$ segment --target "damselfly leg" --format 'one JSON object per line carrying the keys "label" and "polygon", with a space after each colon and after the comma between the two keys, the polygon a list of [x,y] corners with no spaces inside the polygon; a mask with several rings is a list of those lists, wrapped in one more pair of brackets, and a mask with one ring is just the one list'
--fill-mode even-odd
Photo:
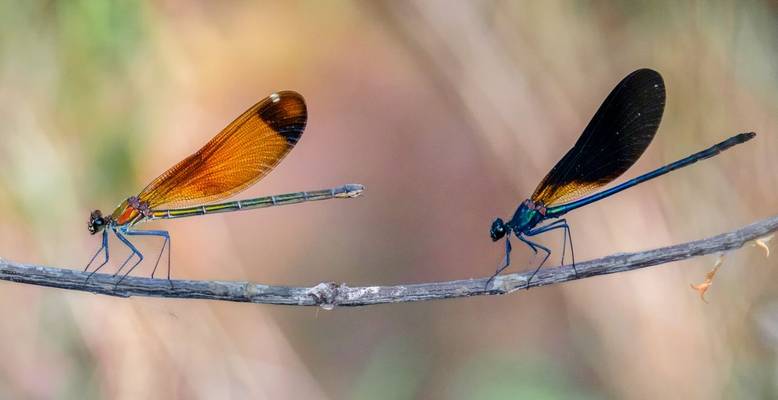
{"label": "damselfly leg", "polygon": [[552,230],[563,229],[563,244],[561,264],[559,265],[564,265],[565,255],[568,239],[570,244],[572,264],[572,267],[576,276],[578,275],[575,265],[575,260],[573,243],[572,239],[571,230],[565,218],[559,220],[545,226],[539,227],[529,231],[525,234],[528,236],[535,236],[542,233],[552,231]]}
{"label": "damselfly leg", "polygon": [[168,252],[168,259],[167,278],[170,283],[172,288],[171,274],[170,270],[171,268],[170,259],[171,261],[171,239],[169,234],[167,231],[159,230],[128,230],[124,233],[127,235],[140,236],[155,236],[164,238],[163,245],[151,274],[151,278],[154,278],[154,275],[165,249],[167,246]]}
{"label": "damselfly leg", "polygon": [[83,272],[87,272],[89,268],[99,254],[103,251],[105,252],[105,258],[103,262],[93,271],[87,277],[86,281],[88,281],[91,276],[99,270],[105,265],[106,265],[109,260],[108,235],[108,231],[104,229],[102,236],[102,242],[101,246],[86,266]]}

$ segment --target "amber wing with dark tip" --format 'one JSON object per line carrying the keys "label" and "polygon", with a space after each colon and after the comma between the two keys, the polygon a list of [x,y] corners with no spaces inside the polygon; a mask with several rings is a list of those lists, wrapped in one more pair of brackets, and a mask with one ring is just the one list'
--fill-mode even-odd
{"label": "amber wing with dark tip", "polygon": [[153,181],[138,195],[139,199],[153,209],[163,205],[174,207],[208,203],[226,198],[245,189],[269,173],[291,150],[300,139],[307,122],[307,111],[303,97],[294,91],[282,91],[271,95],[250,108],[225,128],[202,148],[168,170]]}
{"label": "amber wing with dark tip", "polygon": [[564,203],[577,199],[609,183],[622,174],[633,165],[649,145],[656,132],[662,117],[665,103],[665,89],[663,79],[658,72],[648,69],[641,69],[630,74],[619,83],[604,101],[576,143],[554,167],[540,183],[531,197],[532,202],[548,205]]}

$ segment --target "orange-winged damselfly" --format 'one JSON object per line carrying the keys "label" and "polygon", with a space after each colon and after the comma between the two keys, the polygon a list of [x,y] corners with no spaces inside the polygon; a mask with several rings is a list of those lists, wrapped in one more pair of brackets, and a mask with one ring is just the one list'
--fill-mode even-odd
{"label": "orange-winged damselfly", "polygon": [[117,207],[111,215],[105,216],[98,210],[91,212],[88,228],[92,235],[102,231],[102,245],[85,267],[86,272],[102,251],[105,255],[104,261],[91,272],[90,277],[109,262],[108,235],[110,231],[132,251],[113,276],[118,275],[134,257],[138,258],[119,280],[117,286],[145,257],[126,236],[156,236],[165,239],[151,275],[152,279],[166,246],[168,250],[168,280],[170,280],[170,234],[162,230],[136,230],[135,226],[144,221],[166,219],[260,208],[336,198],[351,198],[359,196],[365,190],[361,184],[349,184],[329,189],[293,193],[213,204],[251,186],[270,172],[291,150],[301,138],[307,122],[307,108],[302,95],[292,91],[282,91],[270,95],[247,110],[199,150],[172,167],[154,180],[136,196],[131,196]]}

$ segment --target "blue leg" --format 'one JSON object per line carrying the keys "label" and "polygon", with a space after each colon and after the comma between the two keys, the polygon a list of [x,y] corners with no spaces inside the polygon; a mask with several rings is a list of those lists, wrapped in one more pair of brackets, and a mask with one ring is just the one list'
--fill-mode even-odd
{"label": "blue leg", "polygon": [[121,273],[121,272],[128,263],[135,255],[134,251],[133,253],[132,251],[130,254],[125,260],[119,267],[115,273],[111,276],[115,277]]}
{"label": "blue leg", "polygon": [[[572,266],[575,272],[575,264],[574,249],[572,239],[571,230],[569,225],[565,224],[564,227],[565,227],[564,231],[563,240],[563,251],[562,260],[560,265],[564,265],[564,256],[567,245],[568,239],[570,244],[571,254]],[[576,273],[577,276],[577,270]]]}
{"label": "blue leg", "polygon": [[493,275],[486,281],[485,289],[489,287],[490,283],[504,270],[510,265],[510,253],[512,249],[510,242],[510,231],[506,236],[505,254],[504,261],[503,265],[499,267]]}
{"label": "blue leg", "polygon": [[578,276],[577,269],[576,271],[575,265],[574,248],[572,239],[571,230],[565,219],[562,219],[551,224],[541,227],[539,227],[526,233],[527,236],[534,236],[546,232],[557,229],[563,229],[563,244],[562,261],[562,265],[564,265],[564,257],[568,239],[569,239],[571,251],[572,265],[575,275]]}
{"label": "blue leg", "polygon": [[558,229],[563,229],[563,244],[562,259],[561,263],[564,264],[564,259],[566,248],[567,239],[569,230],[569,227],[565,219],[561,219],[550,224],[544,226],[538,227],[527,232],[526,233],[527,236],[535,236],[539,234]]}
{"label": "blue leg", "polygon": [[533,242],[523,241],[526,244],[530,247],[533,251],[535,255],[538,253],[538,249],[534,244]]}
{"label": "blue leg", "polygon": [[93,272],[89,274],[86,280],[87,282],[91,277],[91,276],[99,270],[105,265],[106,265],[109,260],[108,235],[108,231],[103,229],[102,239],[102,243],[100,248],[95,254],[90,261],[85,267],[84,272],[88,271],[88,269],[100,253],[104,250],[105,252],[105,258],[102,264],[99,265]]}
{"label": "blue leg", "polygon": [[164,238],[163,246],[159,254],[152,272],[150,277],[153,279],[156,270],[166,246],[168,250],[168,266],[167,277],[172,289],[172,283],[170,275],[171,247],[171,241],[169,233],[167,231],[157,230],[140,230],[136,231],[128,230],[124,233],[128,235],[139,236],[156,236]]}
{"label": "blue leg", "polygon": [[520,240],[528,245],[533,248],[536,247],[546,252],[545,256],[539,265],[532,274],[527,281],[526,286],[527,290],[529,288],[529,284],[534,277],[542,267],[550,256],[551,252],[548,248],[537,243],[528,240],[524,238],[520,235],[517,235]]}
{"label": "blue leg", "polygon": [[131,250],[132,254],[127,258],[120,268],[120,271],[124,266],[131,258],[134,254],[138,256],[138,261],[133,264],[128,270],[115,284],[115,288],[131,273],[134,268],[142,262],[143,256],[137,248],[126,238],[118,231],[114,231],[114,232],[118,239],[124,243]]}

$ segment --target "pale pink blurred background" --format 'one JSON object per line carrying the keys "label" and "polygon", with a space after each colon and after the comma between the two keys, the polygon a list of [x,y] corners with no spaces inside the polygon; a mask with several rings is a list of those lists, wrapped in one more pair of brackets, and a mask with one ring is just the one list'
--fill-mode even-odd
{"label": "pale pink blurred background", "polygon": [[[488,276],[501,260],[504,245],[491,243],[487,229],[495,216],[507,218],[572,144],[610,89],[630,71],[647,66],[664,74],[668,96],[665,117],[653,144],[624,178],[633,177],[743,131],[758,131],[757,139],[718,156],[570,214],[578,261],[712,236],[778,212],[775,129],[778,125],[778,8],[768,2],[654,2],[640,7],[629,2],[458,2],[438,1],[219,3],[172,1],[126,5],[81,1],[0,3],[0,257],[16,261],[81,269],[100,243],[86,229],[87,214],[96,207],[106,211],[200,146],[251,104],[275,90],[294,89],[306,97],[310,115],[304,139],[273,173],[238,198],[359,182],[368,186],[364,198],[154,223],[173,234],[173,276],[184,279],[248,280],[270,284],[313,285],[324,280],[353,285],[409,283]],[[1,282],[0,398],[234,398],[381,399],[421,398],[484,399],[545,398],[773,398],[778,396],[778,305],[775,260],[752,246],[728,254],[704,304],[688,284],[701,282],[717,257],[710,256],[635,272],[583,280],[506,296],[337,310],[143,298],[121,299]],[[513,272],[533,261],[525,248],[516,246]],[[550,233],[541,241],[559,251],[562,237]],[[159,240],[140,240],[143,251],[156,252]],[[146,262],[137,272],[147,276],[152,265]],[[113,244],[116,260],[125,251]]]}

